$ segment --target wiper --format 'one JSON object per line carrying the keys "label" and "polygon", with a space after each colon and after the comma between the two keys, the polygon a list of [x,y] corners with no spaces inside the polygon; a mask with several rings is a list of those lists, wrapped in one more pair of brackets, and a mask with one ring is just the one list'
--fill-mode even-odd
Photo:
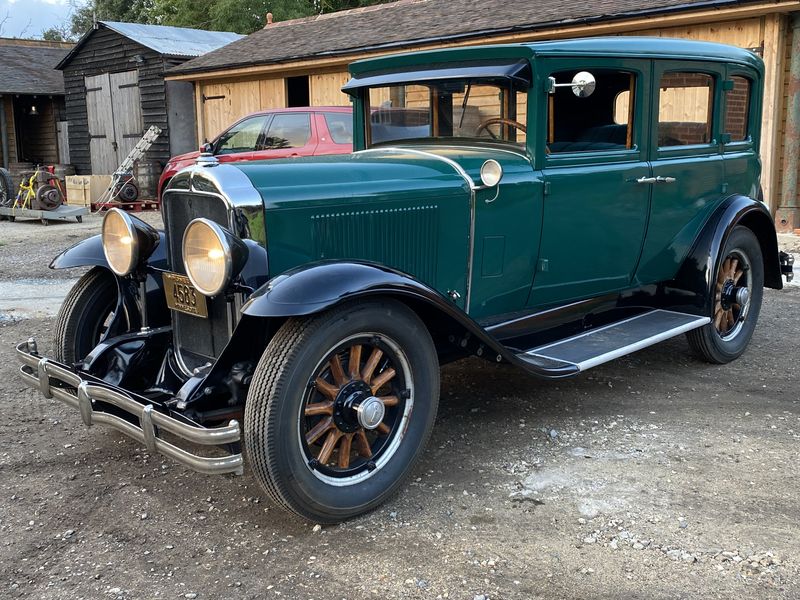
{"label": "wiper", "polygon": [[471,81],[467,86],[461,108],[462,112],[459,123],[458,128],[461,129],[463,124],[463,121],[465,116],[465,112],[470,93],[471,89]]}

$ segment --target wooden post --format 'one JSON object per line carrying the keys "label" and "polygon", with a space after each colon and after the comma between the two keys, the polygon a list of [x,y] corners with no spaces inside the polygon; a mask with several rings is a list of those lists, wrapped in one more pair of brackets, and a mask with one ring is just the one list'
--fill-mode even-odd
{"label": "wooden post", "polygon": [[783,180],[780,205],[775,214],[775,223],[778,231],[789,232],[800,226],[800,209],[797,198],[798,188],[798,169],[800,165],[800,13],[793,13],[791,19],[791,32],[792,38],[788,90],[789,95],[784,140],[784,146]]}
{"label": "wooden post", "polygon": [[774,215],[779,202],[778,176],[780,165],[780,128],[782,122],[785,52],[787,17],[781,14],[766,15],[763,32],[763,58],[765,65],[764,94],[760,151],[763,167],[761,180],[765,200]]}
{"label": "wooden post", "polygon": [[203,96],[204,92],[204,86],[202,81],[194,81],[194,88],[196,109],[197,135],[198,145],[202,145],[206,142],[205,135],[205,116]]}

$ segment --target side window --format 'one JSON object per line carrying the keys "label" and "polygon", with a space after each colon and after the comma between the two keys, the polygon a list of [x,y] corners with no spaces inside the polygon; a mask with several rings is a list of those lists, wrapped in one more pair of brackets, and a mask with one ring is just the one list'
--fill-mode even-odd
{"label": "side window", "polygon": [[658,147],[665,147],[690,145],[710,143],[712,139],[712,125],[714,90],[714,80],[712,76],[704,73],[678,72],[663,73],[660,83],[658,123]]}
{"label": "side window", "polygon": [[220,137],[217,143],[216,150],[216,154],[227,154],[254,151],[265,124],[267,120],[267,116],[258,116],[243,121],[233,126]]}
{"label": "side window", "polygon": [[748,139],[748,127],[751,90],[751,83],[749,79],[739,76],[731,77],[733,84],[733,89],[727,91],[726,96],[726,106],[724,124],[724,132],[730,134],[732,141],[744,141]]}
{"label": "side window", "polygon": [[334,143],[341,144],[352,144],[353,138],[353,116],[349,113],[323,113],[327,126],[329,132]]}
{"label": "side window", "polygon": [[296,148],[304,146],[307,144],[311,136],[310,113],[281,113],[274,116],[266,136],[263,143],[263,150],[275,149]]}
{"label": "side window", "polygon": [[[629,149],[633,147],[633,102],[636,92],[636,75],[630,72],[598,69],[590,70],[597,83],[593,92],[587,95],[574,93],[572,86],[556,87],[554,92],[549,96],[548,115],[547,149],[548,154],[579,152],[597,152]],[[564,71],[551,74],[557,84],[570,83],[578,71]]]}

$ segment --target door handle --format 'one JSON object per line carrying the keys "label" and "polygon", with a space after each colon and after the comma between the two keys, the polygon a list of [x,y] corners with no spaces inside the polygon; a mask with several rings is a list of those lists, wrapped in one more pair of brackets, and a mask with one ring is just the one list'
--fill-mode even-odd
{"label": "door handle", "polygon": [[652,184],[657,182],[658,178],[654,177],[641,177],[639,178],[634,181],[638,184]]}
{"label": "door handle", "polygon": [[657,183],[663,183],[670,184],[676,182],[676,178],[675,177],[665,176],[659,176],[655,178]]}

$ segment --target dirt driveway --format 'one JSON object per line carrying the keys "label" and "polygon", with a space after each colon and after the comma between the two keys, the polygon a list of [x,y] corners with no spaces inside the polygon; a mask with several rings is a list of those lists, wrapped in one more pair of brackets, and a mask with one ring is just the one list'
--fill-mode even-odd
{"label": "dirt driveway", "polygon": [[[476,599],[591,598],[800,598],[800,394],[800,286],[778,292],[766,291],[760,322],[748,353],[733,364],[714,367],[689,358],[687,342],[681,337],[566,381],[542,382],[503,367],[472,359],[444,368],[441,407],[432,441],[412,478],[396,497],[373,513],[340,526],[320,528],[291,517],[270,505],[251,476],[206,477],[154,455],[116,432],[83,426],[77,413],[27,388],[17,379],[12,344],[34,334],[47,352],[53,327],[52,311],[0,310],[0,598],[287,598],[291,599],[432,598]],[[97,230],[98,221],[90,218],[83,226],[0,224],[0,292],[19,279],[64,278],[43,268],[57,249]],[[796,238],[784,238],[784,246],[800,250]]]}

